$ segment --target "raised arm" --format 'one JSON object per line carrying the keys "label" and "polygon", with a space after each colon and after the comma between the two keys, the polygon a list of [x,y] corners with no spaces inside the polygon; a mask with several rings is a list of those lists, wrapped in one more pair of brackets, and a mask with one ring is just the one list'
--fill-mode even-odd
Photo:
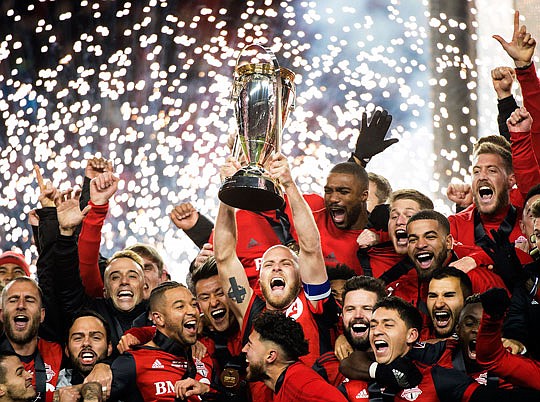
{"label": "raised arm", "polygon": [[[238,321],[240,326],[242,326],[243,320],[253,293],[253,291],[249,284],[248,278],[242,265],[236,254],[237,236],[237,232],[234,208],[220,202],[217,219],[216,220],[214,236],[214,255],[217,264],[220,279],[223,289],[227,289],[227,294],[231,301],[230,305]],[[234,162],[228,160],[221,170],[223,178],[227,176],[227,170],[234,169]]]}
{"label": "raised arm", "polygon": [[117,191],[119,179],[111,172],[106,172],[99,174],[93,178],[90,184],[90,200],[89,204],[91,208],[89,212],[83,220],[81,232],[79,236],[79,257],[80,273],[86,293],[92,297],[103,297],[103,283],[99,267],[99,255],[101,239],[101,230],[108,211],[109,200]]}
{"label": "raised arm", "polygon": [[303,283],[316,285],[324,283],[328,280],[321,244],[320,235],[311,211],[309,206],[302,196],[292,178],[288,162],[286,158],[281,154],[277,154],[273,156],[269,169],[269,172],[273,178],[278,179],[286,192],[292,212],[292,217],[296,230],[300,250],[299,257],[299,266],[301,278]]}

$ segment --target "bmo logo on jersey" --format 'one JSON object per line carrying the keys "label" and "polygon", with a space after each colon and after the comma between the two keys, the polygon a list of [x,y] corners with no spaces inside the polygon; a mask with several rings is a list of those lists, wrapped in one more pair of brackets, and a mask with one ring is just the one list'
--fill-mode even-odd
{"label": "bmo logo on jersey", "polygon": [[173,382],[169,381],[159,381],[161,382],[156,382],[154,383],[155,387],[155,395],[158,396],[158,395],[171,394],[175,395],[175,390]]}

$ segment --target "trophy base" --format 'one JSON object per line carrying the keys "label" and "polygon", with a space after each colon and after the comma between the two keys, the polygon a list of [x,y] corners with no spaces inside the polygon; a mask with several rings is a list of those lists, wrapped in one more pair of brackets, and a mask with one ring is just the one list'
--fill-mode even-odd
{"label": "trophy base", "polygon": [[257,212],[278,209],[284,207],[284,200],[281,194],[281,190],[277,184],[270,179],[262,176],[262,170],[255,170],[242,168],[232,176],[225,179],[219,191],[218,196],[223,203],[235,208]]}

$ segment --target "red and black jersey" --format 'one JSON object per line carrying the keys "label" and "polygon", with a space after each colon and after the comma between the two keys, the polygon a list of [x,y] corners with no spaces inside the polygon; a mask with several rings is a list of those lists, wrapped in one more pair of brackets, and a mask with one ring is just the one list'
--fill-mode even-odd
{"label": "red and black jersey", "polygon": [[358,275],[362,275],[363,271],[357,256],[358,245],[357,240],[358,236],[362,233],[363,229],[359,230],[346,230],[337,228],[333,222],[330,215],[326,209],[313,212],[313,215],[320,234],[322,249],[326,265],[330,267],[336,266],[338,263],[345,264],[355,271]]}
{"label": "red and black jersey", "polygon": [[477,337],[477,362],[494,374],[517,386],[526,387],[540,390],[540,362],[520,355],[514,355],[505,349],[501,341],[502,335],[502,319],[494,319],[484,312]]}
{"label": "red and black jersey", "polygon": [[[292,212],[287,202],[284,212],[273,210],[261,212],[255,212],[244,210],[236,210],[237,241],[236,253],[246,272],[250,285],[256,294],[261,295],[260,287],[258,282],[260,265],[262,260],[262,256],[267,249],[275,245],[282,244],[285,238],[297,239],[292,218]],[[318,210],[324,206],[324,201],[320,196],[313,194],[302,195],[312,210]],[[208,242],[213,243],[213,232]],[[285,221],[282,225],[283,218]]]}
{"label": "red and black jersey", "polygon": [[347,379],[339,370],[340,361],[332,350],[320,355],[312,367],[314,370],[330,384],[337,387],[337,386]]}
{"label": "red and black jersey", "polygon": [[403,261],[407,257],[396,253],[392,243],[390,242],[384,242],[365,249],[359,249],[357,254],[364,273],[366,274],[371,273],[371,275],[367,275],[379,278],[385,273]]}
{"label": "red and black jersey", "polygon": [[368,383],[360,380],[351,380],[345,377],[339,371],[340,362],[333,351],[325,353],[319,357],[312,368],[316,372],[331,385],[335,386],[349,401],[368,401],[369,399]]}
{"label": "red and black jersey", "polygon": [[346,401],[342,393],[335,387],[329,384],[313,370],[301,362],[296,362],[290,366],[281,374],[276,383],[273,402],[318,402],[322,400],[337,402]]}
{"label": "red and black jersey", "polygon": [[[111,394],[111,398],[132,402],[142,401],[146,402],[175,401],[175,393],[174,386],[176,382],[191,376],[196,380],[210,385],[213,372],[213,362],[207,354],[203,360],[192,359],[193,365],[187,356],[177,356],[155,347],[144,346],[119,356],[114,362],[111,367],[113,378]],[[193,396],[186,399],[193,402],[200,401],[199,396]],[[195,372],[190,374],[189,372],[193,367]]]}
{"label": "red and black jersey", "polygon": [[[25,370],[32,374],[32,383],[35,387],[37,392],[42,394],[45,393],[45,398],[41,398],[40,401],[52,402],[55,390],[58,380],[58,376],[61,369],[63,354],[62,348],[60,344],[52,342],[39,338],[37,346],[37,352],[29,356],[18,356],[23,364]],[[0,350],[5,351],[14,352],[5,334],[0,342]]]}
{"label": "red and black jersey", "polygon": [[[306,340],[309,342],[309,353],[301,358],[302,362],[311,367],[319,356],[327,351],[332,350],[330,329],[335,325],[337,320],[336,305],[333,297],[323,300],[319,300],[316,308],[307,298],[305,292],[302,288],[296,299],[284,312],[287,316],[292,318],[302,325]],[[266,307],[266,303],[258,296],[253,294],[244,319],[241,331],[241,336],[244,344],[246,343],[253,326],[253,321]]]}
{"label": "red and black jersey", "polygon": [[[480,217],[480,225],[487,236],[491,239],[491,229],[498,230],[501,225],[510,214],[510,207],[505,208],[504,210],[492,216],[477,214],[476,206],[473,204],[457,214],[448,217],[450,223],[451,233],[455,241],[468,248],[467,255],[473,258],[479,267],[485,268],[494,262],[491,259],[478,244],[478,240],[475,235],[475,214]],[[521,208],[512,207],[516,210],[511,214],[514,215],[512,229],[509,235],[509,240],[512,244],[523,234],[519,225],[522,212]],[[516,249],[516,253],[522,264],[530,263],[533,259],[521,250]]]}

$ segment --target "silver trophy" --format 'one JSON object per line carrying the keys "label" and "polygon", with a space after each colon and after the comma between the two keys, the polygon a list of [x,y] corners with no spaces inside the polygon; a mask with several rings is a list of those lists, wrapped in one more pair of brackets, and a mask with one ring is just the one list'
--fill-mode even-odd
{"label": "silver trophy", "polygon": [[[289,114],[294,108],[295,96],[294,73],[287,69],[280,67],[274,54],[268,49],[256,44],[252,44],[243,49],[237,61],[235,69],[232,95],[238,130],[234,148],[240,148],[240,160],[243,167],[232,176],[225,179],[218,194],[220,201],[236,208],[254,211],[263,211],[281,208],[284,204],[281,187],[267,174],[263,167],[273,153],[280,151],[282,131]],[[270,63],[249,63],[238,66],[244,51],[255,46],[262,48],[271,59]]]}

